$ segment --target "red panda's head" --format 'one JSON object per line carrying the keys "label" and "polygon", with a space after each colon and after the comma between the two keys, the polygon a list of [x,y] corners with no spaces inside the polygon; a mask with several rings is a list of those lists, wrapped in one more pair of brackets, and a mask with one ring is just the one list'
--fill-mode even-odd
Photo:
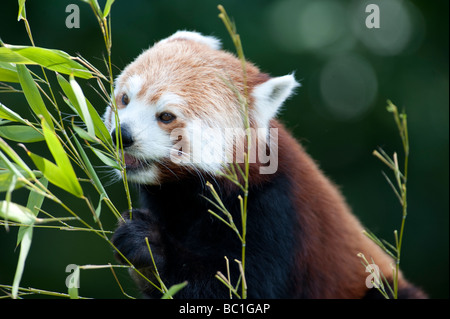
{"label": "red panda's head", "polygon": [[[128,180],[143,184],[158,184],[170,179],[177,179],[183,171],[198,171],[214,175],[232,160],[236,161],[236,153],[245,143],[245,136],[242,99],[245,95],[243,70],[240,60],[235,56],[220,49],[220,41],[214,37],[204,36],[195,32],[180,31],[169,37],[160,41],[144,52],[125,68],[116,81],[115,96],[122,135]],[[269,123],[275,116],[283,103],[298,85],[293,75],[271,78],[250,63],[246,63],[246,77],[248,92],[250,126],[257,135],[264,138],[270,136]],[[103,118],[115,141],[116,122],[114,113],[109,106]]]}

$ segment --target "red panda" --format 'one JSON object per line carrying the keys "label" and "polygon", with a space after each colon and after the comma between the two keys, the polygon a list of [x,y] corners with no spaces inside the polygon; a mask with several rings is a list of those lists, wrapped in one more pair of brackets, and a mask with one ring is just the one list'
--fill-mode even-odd
{"label": "red panda", "polygon": [[[245,276],[249,298],[382,298],[381,294],[367,285],[368,273],[357,255],[362,252],[392,282],[392,259],[362,233],[363,227],[351,212],[339,191],[322,172],[301,146],[275,117],[284,103],[299,85],[292,74],[272,78],[247,61],[245,79],[240,59],[222,50],[219,39],[194,32],[180,31],[156,43],[125,68],[116,81],[115,94],[128,180],[138,185],[142,207],[125,214],[112,239],[115,246],[140,271],[151,277],[153,265],[145,239],[149,241],[158,271],[166,286],[188,281],[187,286],[176,294],[175,298],[229,298],[229,289],[214,276],[219,271],[226,273],[225,255],[229,260],[241,259],[241,242],[231,229],[207,211],[216,209],[207,199],[213,199],[205,182],[211,182],[240,229],[240,207],[238,199],[241,189],[221,174],[226,166],[237,161],[242,149],[253,155],[250,162],[247,225],[246,268]],[[420,298],[425,296],[421,290],[410,284],[399,274],[399,298]],[[246,144],[241,98],[247,93],[250,126],[255,143]],[[134,276],[145,297],[158,297],[159,292],[140,276]],[[103,117],[115,141],[116,136],[115,115],[109,106]],[[239,278],[238,266],[230,263],[231,278]]]}

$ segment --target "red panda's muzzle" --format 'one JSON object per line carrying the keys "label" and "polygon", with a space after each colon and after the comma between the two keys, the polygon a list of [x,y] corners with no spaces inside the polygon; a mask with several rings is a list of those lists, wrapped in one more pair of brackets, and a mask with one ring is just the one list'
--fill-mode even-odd
{"label": "red panda's muzzle", "polygon": [[124,153],[124,159],[127,171],[128,170],[133,170],[138,169],[143,167],[143,163],[140,160],[133,156],[125,152]]}
{"label": "red panda's muzzle", "polygon": [[124,153],[124,160],[127,167],[135,167],[140,166],[139,160],[136,158],[126,153]]}

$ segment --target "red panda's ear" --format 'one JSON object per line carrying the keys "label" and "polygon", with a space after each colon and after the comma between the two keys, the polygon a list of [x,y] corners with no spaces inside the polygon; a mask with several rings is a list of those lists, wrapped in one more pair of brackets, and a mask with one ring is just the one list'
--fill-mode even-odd
{"label": "red panda's ear", "polygon": [[205,36],[200,33],[193,31],[178,31],[169,37],[160,41],[159,43],[163,43],[174,40],[178,39],[189,40],[208,45],[211,48],[217,50],[221,49],[221,41],[218,39],[212,36]]}
{"label": "red panda's ear", "polygon": [[254,109],[255,113],[254,115],[260,127],[267,127],[271,119],[275,117],[285,100],[293,93],[295,88],[300,86],[292,74],[274,78],[272,78],[265,82],[254,87],[252,94],[254,99]]}

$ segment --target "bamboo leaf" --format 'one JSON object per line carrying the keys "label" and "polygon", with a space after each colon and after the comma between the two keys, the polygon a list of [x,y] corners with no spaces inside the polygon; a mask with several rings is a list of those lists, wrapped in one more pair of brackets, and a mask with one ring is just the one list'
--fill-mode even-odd
{"label": "bamboo leaf", "polygon": [[162,299],[170,299],[178,292],[182,289],[187,286],[188,282],[186,281],[172,286],[168,289],[168,290],[162,297]]}
{"label": "bamboo leaf", "polygon": [[[27,207],[33,215],[37,217],[37,216],[45,198],[44,194],[43,193],[39,193],[32,190],[31,190],[29,195],[26,208]],[[20,226],[18,231],[17,240],[17,245],[19,245],[29,228],[29,226]],[[45,187],[49,186],[48,185],[48,180],[44,177],[40,178],[40,183]]]}
{"label": "bamboo leaf", "polygon": [[7,139],[18,142],[29,143],[41,141],[45,139],[41,132],[33,128],[28,126],[16,125],[10,125],[6,126],[0,126],[0,136]]}
{"label": "bamboo leaf", "polygon": [[91,149],[97,156],[102,162],[108,166],[121,170],[121,168],[119,164],[113,159],[101,151],[92,147],[90,147]]}
{"label": "bamboo leaf", "polygon": [[0,82],[8,82],[19,83],[19,79],[17,74],[17,70],[14,64],[4,62],[0,62]]}
{"label": "bamboo leaf", "polygon": [[83,192],[69,159],[55,132],[51,130],[44,118],[42,121],[42,127],[46,142],[56,162],[56,165],[50,161],[40,156],[27,151],[29,155],[37,167],[50,182],[76,196],[81,197],[83,196]]}
{"label": "bamboo leaf", "polygon": [[87,170],[88,175],[101,194],[106,198],[108,198],[106,191],[103,186],[100,180],[84,150],[79,142],[77,138],[74,138],[75,143],[80,154],[83,160],[83,162]]}
{"label": "bamboo leaf", "polygon": [[25,96],[29,105],[37,116],[42,115],[52,128],[53,130],[53,124],[51,116],[47,109],[41,96],[39,92],[38,88],[26,66],[18,64],[17,67],[20,83],[22,87]]}
{"label": "bamboo leaf", "polygon": [[94,125],[95,130],[95,134],[98,138],[104,142],[109,145],[112,145],[112,141],[111,136],[103,121],[101,117],[96,110],[88,100],[86,98],[86,101],[90,116]]}
{"label": "bamboo leaf", "polygon": [[0,62],[8,63],[23,64],[28,64],[32,65],[37,63],[17,53],[6,47],[0,47]]}
{"label": "bamboo leaf", "polygon": [[100,196],[99,203],[96,209],[95,210],[95,215],[97,220],[99,219],[101,212],[101,210],[102,202],[105,196],[103,195],[105,194],[101,194]]}
{"label": "bamboo leaf", "polygon": [[67,104],[72,108],[75,113],[81,117],[82,113],[77,101],[77,99],[69,82],[64,77],[59,74],[57,74],[57,80],[59,84],[70,103]]}
{"label": "bamboo leaf", "polygon": [[42,126],[45,140],[49,149],[55,160],[57,165],[61,168],[68,168],[65,166],[71,166],[71,164],[64,149],[59,140],[54,130],[51,129],[45,119],[42,119]]}
{"label": "bamboo leaf", "polygon": [[103,16],[101,17],[106,18],[109,14],[111,9],[111,5],[113,4],[115,0],[108,0],[105,5],[104,11],[103,12]]}
{"label": "bamboo leaf", "polygon": [[13,164],[9,159],[3,152],[4,151],[0,151],[0,162],[2,169],[3,172],[6,168],[6,173],[10,173],[11,174],[5,177],[5,181],[7,181],[8,185],[3,185],[4,188],[5,186],[5,190],[8,190],[8,186],[13,175],[17,177],[23,177],[23,175],[18,166]]}
{"label": "bamboo leaf", "polygon": [[[81,113],[79,113],[87,127],[88,132],[92,135],[95,136],[95,131],[93,122],[87,105],[86,100],[82,91],[81,88],[76,81],[73,76],[70,76],[70,84],[71,86]],[[72,103],[74,102],[72,99]]]}
{"label": "bamboo leaf", "polygon": [[16,122],[19,122],[23,124],[26,124],[26,121],[19,115],[15,112],[8,108],[0,102],[0,118]]}
{"label": "bamboo leaf", "polygon": [[23,234],[23,239],[22,237],[20,252],[18,261],[12,287],[12,296],[15,300],[17,298],[19,285],[23,274],[25,263],[32,241],[33,227],[29,226]]}
{"label": "bamboo leaf", "polygon": [[82,119],[86,124],[85,115],[88,114],[91,120],[94,127],[95,133],[94,135],[107,144],[111,145],[112,143],[111,137],[104,123],[98,113],[89,101],[90,100],[85,99],[86,104],[88,111],[83,113],[77,98],[71,85],[64,77],[58,74],[57,79],[60,86],[63,90],[67,98],[71,102],[67,104],[82,118]]}
{"label": "bamboo leaf", "polygon": [[[0,170],[0,192],[5,192],[9,190],[12,182],[13,177],[18,177],[14,173],[8,170],[2,170],[4,169]],[[17,180],[14,186],[14,190],[22,187],[25,185],[23,181]]]}
{"label": "bamboo leaf", "polygon": [[38,47],[28,46],[18,46],[5,44],[5,46],[0,48],[0,62],[10,62],[18,64],[38,64],[50,70],[69,75],[73,74],[75,76],[81,78],[88,79],[92,77],[91,72],[85,67],[74,60],[75,58],[63,51]]}
{"label": "bamboo leaf", "polygon": [[36,218],[31,212],[28,208],[12,202],[10,202],[6,201],[0,201],[0,217],[1,217],[7,220],[12,220],[19,223],[27,225],[32,225],[36,222]]}
{"label": "bamboo leaf", "polygon": [[74,130],[81,138],[94,143],[98,143],[99,141],[96,137],[91,135],[87,132],[81,128],[73,124],[73,128]]}
{"label": "bamboo leaf", "polygon": [[[27,174],[27,178],[35,179],[36,177],[34,173],[32,171],[16,152],[0,137],[0,149],[8,155],[17,165],[20,168]],[[8,164],[8,168],[13,172],[19,177],[23,177],[23,174],[15,167],[11,164],[9,164],[11,162],[2,154],[4,153],[0,152],[1,159],[3,159],[6,164]]]}
{"label": "bamboo leaf", "polygon": [[23,19],[27,19],[26,18],[25,4],[26,0],[18,0],[19,7],[17,21],[19,21]]}
{"label": "bamboo leaf", "polygon": [[[5,198],[6,202],[6,209],[4,210],[8,211],[9,210],[9,206],[11,202],[12,194],[16,186],[17,182],[18,179],[16,175],[12,175],[10,180],[7,182],[9,182],[9,186],[6,192]],[[9,224],[5,223],[5,228],[8,232],[8,225]],[[7,215],[5,218],[6,222],[7,220]]]}
{"label": "bamboo leaf", "polygon": [[60,168],[50,161],[34,153],[28,152],[28,154],[36,166],[51,183],[79,197],[79,194],[77,188],[73,186],[71,182]]}

